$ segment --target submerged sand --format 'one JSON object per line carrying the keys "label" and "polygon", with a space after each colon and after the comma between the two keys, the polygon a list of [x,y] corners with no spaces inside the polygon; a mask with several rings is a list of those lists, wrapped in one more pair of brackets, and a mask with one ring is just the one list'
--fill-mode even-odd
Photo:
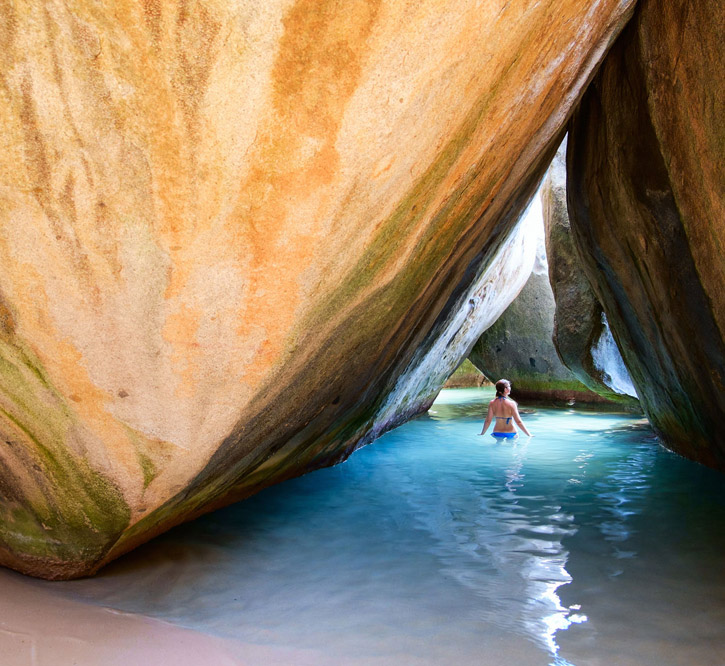
{"label": "submerged sand", "polygon": [[[228,638],[221,638],[145,616],[72,600],[64,597],[63,582],[53,583],[33,579],[0,567],[0,666],[260,666],[339,666],[336,656],[316,650],[270,645],[259,645]],[[394,662],[385,658],[359,658],[352,654],[345,661],[345,666],[392,666]],[[426,662],[413,658],[407,663],[411,666],[420,666]]]}

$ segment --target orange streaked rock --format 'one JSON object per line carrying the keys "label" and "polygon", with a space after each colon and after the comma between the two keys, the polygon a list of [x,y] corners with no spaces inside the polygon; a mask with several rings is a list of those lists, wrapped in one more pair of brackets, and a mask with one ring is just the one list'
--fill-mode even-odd
{"label": "orange streaked rock", "polygon": [[[84,574],[165,528],[272,483],[343,458],[369,431],[376,412],[419,347],[433,344],[437,320],[450,314],[452,298],[492,261],[540,177],[568,115],[634,3],[617,0],[469,0],[314,2],[307,0],[89,3],[83,0],[18,1],[0,8],[0,114],[3,148],[0,152],[0,299],[4,306],[0,383],[0,431],[13,443],[1,451],[4,470],[0,562],[38,575],[64,577]],[[46,495],[42,508],[30,490],[30,477]]]}

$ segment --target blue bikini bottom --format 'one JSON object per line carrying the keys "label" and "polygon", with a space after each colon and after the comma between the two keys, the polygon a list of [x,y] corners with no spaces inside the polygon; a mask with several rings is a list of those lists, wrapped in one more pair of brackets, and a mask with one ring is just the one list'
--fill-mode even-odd
{"label": "blue bikini bottom", "polygon": [[492,436],[496,438],[500,438],[507,439],[516,437],[518,433],[516,432],[494,432],[493,431]]}

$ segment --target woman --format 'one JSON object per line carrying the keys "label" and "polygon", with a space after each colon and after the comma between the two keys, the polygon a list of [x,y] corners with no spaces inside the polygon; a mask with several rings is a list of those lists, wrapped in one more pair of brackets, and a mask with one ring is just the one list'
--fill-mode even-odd
{"label": "woman", "polygon": [[487,416],[482,431],[479,435],[484,435],[494,417],[496,421],[492,435],[498,438],[512,438],[516,437],[518,433],[512,421],[516,423],[527,436],[532,436],[523,423],[520,418],[516,402],[509,398],[511,387],[511,383],[505,379],[501,379],[496,384],[496,397],[489,404]]}

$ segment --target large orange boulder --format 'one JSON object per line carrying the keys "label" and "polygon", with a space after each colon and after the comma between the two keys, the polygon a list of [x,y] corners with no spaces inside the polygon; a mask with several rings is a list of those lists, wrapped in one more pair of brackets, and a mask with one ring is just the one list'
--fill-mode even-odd
{"label": "large orange boulder", "polygon": [[[416,354],[432,347],[511,236],[513,226],[548,163],[573,106],[632,9],[633,0],[447,1],[203,0],[189,2],[50,0],[0,6],[0,262],[0,563],[37,575],[58,578],[85,575],[162,530],[296,474],[339,461],[368,437],[403,418],[387,400]],[[423,399],[408,401],[407,412],[425,407]]]}
{"label": "large orange boulder", "polygon": [[701,2],[641,0],[635,17],[613,48],[574,117],[570,130],[568,152],[568,197],[572,229],[589,278],[606,313],[647,416],[667,446],[692,459],[725,471],[725,288],[725,174],[722,167],[725,138],[725,69],[725,5],[715,0]]}

